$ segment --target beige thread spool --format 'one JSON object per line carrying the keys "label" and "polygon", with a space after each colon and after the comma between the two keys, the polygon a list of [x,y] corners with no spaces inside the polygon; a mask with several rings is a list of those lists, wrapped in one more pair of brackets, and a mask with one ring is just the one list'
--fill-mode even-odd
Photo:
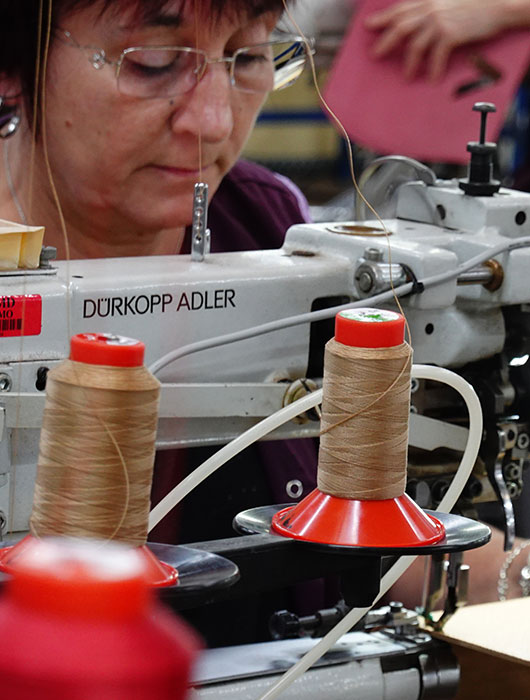
{"label": "beige thread spool", "polygon": [[47,394],[41,435],[38,467],[30,529],[33,536],[60,535],[116,540],[135,546],[145,544],[146,540],[160,388],[160,384],[143,365],[144,346],[139,341],[105,334],[83,334],[72,338],[70,358],[49,372],[47,380]]}
{"label": "beige thread spool", "polygon": [[336,336],[326,346],[318,477],[318,488],[323,493],[345,499],[372,500],[392,499],[404,494],[406,479],[408,432],[410,405],[410,375],[412,359],[411,347],[403,340],[404,318],[398,314],[376,308],[342,312],[337,318]]}

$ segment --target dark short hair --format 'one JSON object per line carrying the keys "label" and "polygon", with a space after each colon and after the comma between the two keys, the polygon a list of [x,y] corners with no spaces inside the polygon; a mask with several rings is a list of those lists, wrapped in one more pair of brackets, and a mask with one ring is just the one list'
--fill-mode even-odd
{"label": "dark short hair", "polygon": [[[89,7],[101,1],[102,14],[110,11],[121,10],[125,8],[134,10],[140,20],[148,20],[151,16],[155,16],[172,0],[0,0],[0,76],[20,80],[22,97],[28,106],[32,103],[36,71],[39,31],[44,38],[51,6],[51,18],[52,26],[59,23],[64,16],[71,12]],[[283,0],[197,0],[214,18],[226,12],[244,13],[253,16],[258,16],[268,11],[281,11],[284,7]],[[193,2],[195,0],[182,0],[182,5]],[[45,41],[41,41],[41,60]],[[294,0],[287,0],[290,5]]]}

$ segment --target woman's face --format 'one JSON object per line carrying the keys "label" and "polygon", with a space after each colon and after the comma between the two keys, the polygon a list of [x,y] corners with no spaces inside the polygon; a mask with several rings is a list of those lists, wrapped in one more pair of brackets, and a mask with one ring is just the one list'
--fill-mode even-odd
{"label": "woman's face", "polygon": [[[121,94],[117,89],[115,67],[106,65],[100,70],[94,69],[88,59],[89,53],[56,38],[51,47],[47,71],[45,104],[46,124],[45,135],[51,168],[60,199],[67,216],[87,225],[104,223],[112,231],[129,227],[131,232],[171,228],[190,224],[194,184],[200,177],[209,184],[211,196],[242,150],[264,98],[262,94],[245,93],[231,87],[225,64],[210,65],[200,83],[184,95],[146,99]],[[266,42],[279,17],[269,13],[253,19],[229,15],[211,23],[204,13],[196,19],[192,2],[181,12],[181,2],[169,3],[159,17],[145,24],[132,23],[130,14],[108,12],[101,17],[99,4],[63,18],[61,24],[80,46],[103,48],[109,60],[117,60],[123,50],[129,47],[157,45],[186,46],[204,49],[210,58],[222,57],[241,47]]]}

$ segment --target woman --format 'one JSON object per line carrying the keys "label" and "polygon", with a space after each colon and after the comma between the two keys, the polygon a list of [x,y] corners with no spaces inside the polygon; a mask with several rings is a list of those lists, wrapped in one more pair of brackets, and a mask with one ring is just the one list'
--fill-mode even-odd
{"label": "woman", "polygon": [[[288,226],[304,220],[306,203],[295,188],[258,165],[237,161],[267,93],[275,85],[269,59],[270,51],[284,51],[286,45],[266,47],[285,7],[281,0],[68,0],[13,2],[0,0],[0,94],[4,101],[0,119],[4,165],[0,177],[0,217],[46,226],[45,244],[57,247],[58,257],[85,258],[172,254],[190,251],[186,229],[191,221],[194,182],[207,181],[212,200],[209,215],[213,252],[278,247]],[[233,515],[243,508],[293,499],[284,489],[291,480],[301,481],[304,495],[314,487],[316,454],[313,442],[287,442],[258,444],[224,470],[221,478],[206,483],[151,534],[156,541],[182,542],[230,536]],[[155,470],[153,501],[157,501],[189,471],[211,454],[206,449],[159,453]],[[269,605],[263,620],[274,609],[291,605],[283,597]],[[303,65],[304,45],[296,41],[296,65]],[[210,642],[228,642],[227,628]],[[242,624],[236,642],[249,637]],[[252,616],[245,615],[250,627],[255,625]],[[224,606],[228,621],[234,615]]]}
{"label": "woman", "polygon": [[[47,159],[64,216],[72,258],[180,253],[186,227],[190,222],[194,182],[201,178],[209,184],[211,197],[238,158],[270,86],[263,79],[239,86],[237,69],[249,72],[245,64],[261,58],[250,53],[237,62],[235,87],[231,85],[226,63],[215,63],[215,59],[233,55],[235,50],[268,42],[282,12],[283,0],[185,0],[138,2],[99,0],[55,0],[52,5],[49,47],[47,52],[47,1],[44,8],[41,60],[37,61],[35,51],[39,22],[39,0],[34,0],[20,8],[8,0],[1,3],[0,93],[8,105],[20,110],[22,118],[17,134],[3,144],[9,147],[9,170],[0,183],[0,212],[4,218],[16,220],[23,215],[46,227],[46,243],[57,247],[60,258],[66,254],[59,214],[48,172]],[[176,55],[167,51],[128,51],[129,47],[180,46],[202,50],[210,62],[198,83],[196,62],[205,56],[191,52]],[[41,74],[39,134],[32,154],[32,135],[35,69]],[[34,163],[34,178],[28,178],[28,163]],[[175,80],[178,59],[181,78]]]}

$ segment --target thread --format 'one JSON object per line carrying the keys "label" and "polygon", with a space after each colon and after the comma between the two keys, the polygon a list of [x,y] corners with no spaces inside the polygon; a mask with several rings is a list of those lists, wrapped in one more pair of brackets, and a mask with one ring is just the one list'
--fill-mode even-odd
{"label": "thread", "polygon": [[94,365],[68,359],[48,373],[47,394],[42,427],[32,515],[29,523],[33,536],[60,535],[116,540],[135,546],[145,544],[146,538],[155,444],[160,384],[144,366],[112,366]]}
{"label": "thread", "polygon": [[408,433],[412,350],[408,343],[390,347],[372,348],[348,346],[333,339],[327,343],[325,350],[321,432],[317,484],[321,492],[341,498],[360,500],[381,500],[394,498],[403,495],[406,481]]}

